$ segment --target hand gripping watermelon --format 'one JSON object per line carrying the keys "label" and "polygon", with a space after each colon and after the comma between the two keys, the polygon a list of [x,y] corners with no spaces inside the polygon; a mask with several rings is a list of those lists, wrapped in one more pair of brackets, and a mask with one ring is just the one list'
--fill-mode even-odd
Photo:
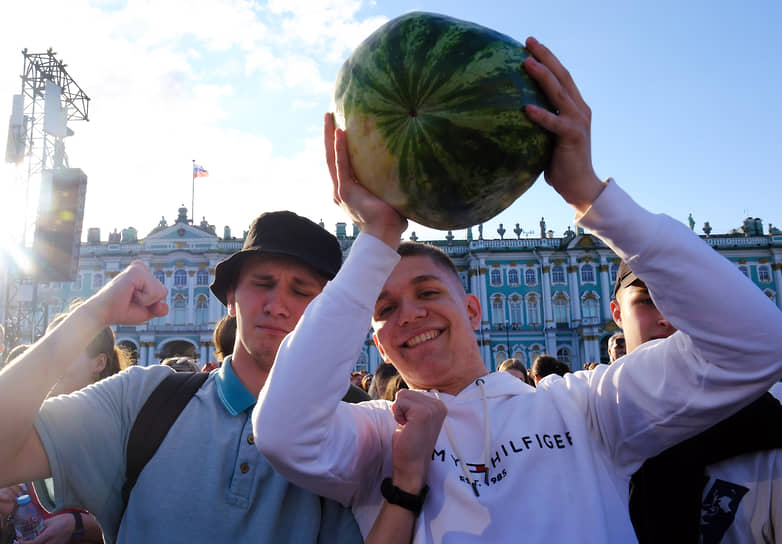
{"label": "hand gripping watermelon", "polygon": [[351,163],[357,177],[367,188],[414,222],[438,229],[462,228],[484,222],[502,211],[533,184],[550,159],[554,136],[525,117],[524,105],[530,103],[551,109],[543,94],[521,65],[529,53],[520,43],[491,29],[438,14],[413,12],[387,22],[357,47],[341,68],[337,78],[335,94],[337,124],[347,132]]}

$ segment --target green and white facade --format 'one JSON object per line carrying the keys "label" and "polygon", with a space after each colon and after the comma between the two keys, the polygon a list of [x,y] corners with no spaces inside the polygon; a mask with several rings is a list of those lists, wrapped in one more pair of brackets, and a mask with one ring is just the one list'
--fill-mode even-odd
{"label": "green and white facade", "polygon": [[[611,318],[609,303],[619,262],[615,254],[596,237],[568,230],[563,237],[553,237],[551,232],[538,238],[511,238],[455,240],[452,236],[428,242],[446,251],[454,261],[466,290],[479,298],[482,308],[482,325],[476,336],[485,364],[491,371],[506,357],[518,357],[528,366],[539,353],[552,354],[579,370],[586,363],[606,360],[607,338],[617,330]],[[145,262],[168,288],[169,315],[139,326],[117,326],[117,340],[137,353],[137,365],[155,364],[168,355],[186,354],[197,357],[200,363],[215,359],[211,336],[215,325],[227,310],[209,291],[216,264],[242,247],[242,238],[232,238],[226,227],[222,238],[216,235],[214,227],[203,221],[200,226],[189,225],[186,208],[180,208],[178,218],[170,227],[164,220],[143,239],[138,239],[133,228],[109,235],[109,241],[102,241],[96,229],[89,229],[88,242],[82,245],[77,281],[39,285],[38,297],[49,317],[65,309],[74,297],[88,297],[135,259]],[[782,308],[782,234],[745,233],[740,230],[730,234],[703,236],[704,240],[742,270],[778,307]],[[369,335],[363,352],[356,366],[372,371],[381,361]],[[335,231],[346,254],[357,234],[355,227],[349,235],[341,222]],[[3,307],[2,316],[19,308]]]}

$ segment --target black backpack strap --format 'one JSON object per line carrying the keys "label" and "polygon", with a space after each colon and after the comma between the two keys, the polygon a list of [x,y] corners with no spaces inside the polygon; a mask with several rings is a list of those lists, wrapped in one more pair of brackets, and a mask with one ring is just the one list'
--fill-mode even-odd
{"label": "black backpack strap", "polygon": [[121,519],[127,506],[131,492],[142,470],[154,455],[173,424],[191,399],[208,377],[210,373],[202,372],[191,373],[182,372],[168,375],[150,395],[138,414],[128,437],[126,453],[126,478],[122,490],[123,505]]}

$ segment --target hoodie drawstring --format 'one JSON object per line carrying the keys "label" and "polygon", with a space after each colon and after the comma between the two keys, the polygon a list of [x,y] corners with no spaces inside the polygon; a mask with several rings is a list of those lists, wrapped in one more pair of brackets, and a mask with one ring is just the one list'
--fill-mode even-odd
{"label": "hoodie drawstring", "polygon": [[[474,383],[479,387],[481,391],[484,413],[484,426],[485,430],[484,443],[484,464],[477,467],[478,472],[483,472],[485,485],[489,484],[490,443],[490,420],[487,399],[485,391],[483,378],[478,378]],[[473,480],[453,437],[448,424],[448,415],[444,421],[444,427],[449,441],[458,459],[458,461],[466,479],[471,486],[476,497],[480,497],[477,487],[477,483]],[[432,390],[437,399],[441,400],[438,390]]]}

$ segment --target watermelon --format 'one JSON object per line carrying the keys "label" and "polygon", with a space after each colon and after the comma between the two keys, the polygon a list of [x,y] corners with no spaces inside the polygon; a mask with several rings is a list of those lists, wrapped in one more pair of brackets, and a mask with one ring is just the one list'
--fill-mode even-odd
{"label": "watermelon", "polygon": [[358,181],[405,216],[423,225],[442,230],[468,227],[488,220],[506,208],[534,183],[551,158],[554,136],[528,119],[523,110],[527,103],[552,109],[543,93],[521,65],[529,53],[518,41],[485,27],[439,14],[414,12],[389,21],[360,44],[340,68],[335,87],[335,121],[347,132],[350,160]]}

